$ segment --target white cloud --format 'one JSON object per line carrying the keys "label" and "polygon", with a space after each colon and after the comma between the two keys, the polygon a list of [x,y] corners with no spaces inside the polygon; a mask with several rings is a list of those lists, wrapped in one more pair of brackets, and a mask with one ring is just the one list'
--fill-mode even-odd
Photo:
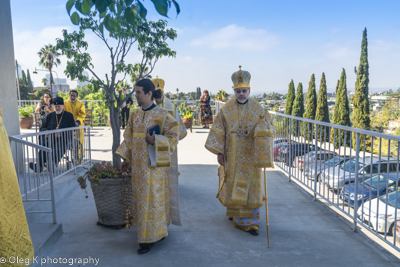
{"label": "white cloud", "polygon": [[217,30],[210,33],[206,35],[196,39],[191,42],[191,45],[198,46],[208,46],[214,49],[235,48],[243,50],[257,50],[255,51],[265,50],[274,46],[279,43],[279,39],[277,35],[270,33],[263,29],[247,29],[233,24]]}

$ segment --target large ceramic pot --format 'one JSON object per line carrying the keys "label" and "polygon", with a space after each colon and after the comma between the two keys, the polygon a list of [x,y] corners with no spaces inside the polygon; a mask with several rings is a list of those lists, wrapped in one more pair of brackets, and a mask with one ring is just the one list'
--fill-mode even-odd
{"label": "large ceramic pot", "polygon": [[31,129],[33,125],[33,117],[31,116],[29,117],[20,117],[19,120],[20,128],[23,129]]}
{"label": "large ceramic pot", "polygon": [[182,120],[184,124],[187,129],[189,128],[192,133],[193,118],[182,118]]}

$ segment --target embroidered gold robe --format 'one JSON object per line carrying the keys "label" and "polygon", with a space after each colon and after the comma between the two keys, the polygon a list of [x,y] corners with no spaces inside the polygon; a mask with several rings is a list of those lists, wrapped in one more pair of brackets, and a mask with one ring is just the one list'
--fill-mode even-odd
{"label": "embroidered gold robe", "polygon": [[3,266],[25,266],[25,263],[16,263],[12,264],[8,262],[10,257],[21,258],[25,260],[29,258],[30,264],[33,262],[34,251],[28,226],[24,209],[17,177],[11,152],[10,145],[5,127],[3,125],[3,121],[0,107],[0,258],[5,258],[6,262]]}
{"label": "embroidered gold robe", "polygon": [[246,104],[239,104],[233,96],[222,108],[218,114],[210,131],[205,145],[206,149],[215,154],[222,153],[225,159],[225,167],[220,166],[219,171],[220,184],[224,181],[224,176],[227,176],[219,196],[219,200],[223,206],[227,207],[227,216],[234,217],[249,217],[253,216],[253,209],[258,208],[263,206],[263,185],[261,168],[273,167],[272,152],[272,141],[275,129],[268,111],[264,110],[258,102],[250,97]]}
{"label": "embroidered gold robe", "polygon": [[[171,208],[171,223],[175,225],[181,225],[179,210],[179,182],[178,159],[178,149],[176,148],[171,156],[171,165],[168,171],[169,185],[170,190]],[[164,96],[163,98],[163,102],[159,104],[157,103],[158,106],[168,111],[177,121],[179,129],[178,133],[179,141],[186,137],[187,131],[185,126],[178,111],[175,106],[172,102]]]}
{"label": "embroidered gold robe", "polygon": [[[170,156],[175,149],[178,141],[178,125],[175,119],[166,110],[156,107],[148,111],[144,111],[140,108],[133,111],[130,116],[124,134],[124,140],[116,152],[118,154],[132,164],[133,208],[132,206],[133,225],[137,227],[137,238],[139,243],[153,243],[168,235],[167,229],[170,222],[170,199],[168,175],[168,168],[170,165]],[[147,129],[155,125],[159,125],[160,129],[160,135],[156,135],[155,143],[156,167],[150,167],[150,158],[148,146],[145,140]]]}
{"label": "embroidered gold robe", "polygon": [[[79,120],[80,121],[80,125],[78,126],[84,126],[84,122],[86,115],[86,111],[83,102],[78,99],[77,99],[75,103],[73,103],[69,100],[65,100],[64,103],[64,110],[65,110],[73,114],[74,118],[75,121]],[[81,129],[76,131],[77,135],[77,137],[82,145],[81,149],[83,150],[80,152],[83,158],[84,148],[84,131],[85,130]]]}

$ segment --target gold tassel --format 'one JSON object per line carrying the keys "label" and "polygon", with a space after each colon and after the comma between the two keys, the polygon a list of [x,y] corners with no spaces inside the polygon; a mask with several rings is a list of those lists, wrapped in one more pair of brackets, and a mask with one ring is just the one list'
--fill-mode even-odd
{"label": "gold tassel", "polygon": [[132,220],[132,216],[130,211],[128,207],[126,210],[125,219],[125,224],[126,222],[125,228],[129,229],[130,227],[131,229]]}

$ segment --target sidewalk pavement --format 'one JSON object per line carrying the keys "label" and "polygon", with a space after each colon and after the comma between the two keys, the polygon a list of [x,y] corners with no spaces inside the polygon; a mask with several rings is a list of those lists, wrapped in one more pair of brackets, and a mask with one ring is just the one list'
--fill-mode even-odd
{"label": "sidewalk pavement", "polygon": [[[203,147],[209,130],[194,128],[192,133],[188,132],[188,136],[180,142],[178,148],[180,179],[180,207],[182,226],[169,226],[169,235],[165,240],[155,245],[149,253],[142,255],[136,253],[138,246],[135,228],[115,230],[96,225],[97,215],[92,193],[88,185],[88,199],[78,185],[57,208],[58,222],[62,223],[64,232],[48,255],[39,260],[38,266],[110,266],[308,266],[399,266],[400,261],[385,250],[371,243],[364,235],[356,233],[333,212],[320,202],[313,202],[312,198],[294,183],[287,182],[287,178],[278,170],[267,171],[270,233],[270,248],[267,247],[267,235],[265,223],[265,209],[262,207],[262,223],[260,229],[260,235],[256,237],[235,228],[225,215],[226,210],[215,197],[218,189],[217,168],[216,157]],[[111,131],[108,127],[92,129],[92,160],[111,160]],[[90,260],[87,264],[69,263],[78,258]],[[63,259],[66,264],[49,263],[51,259]]]}

